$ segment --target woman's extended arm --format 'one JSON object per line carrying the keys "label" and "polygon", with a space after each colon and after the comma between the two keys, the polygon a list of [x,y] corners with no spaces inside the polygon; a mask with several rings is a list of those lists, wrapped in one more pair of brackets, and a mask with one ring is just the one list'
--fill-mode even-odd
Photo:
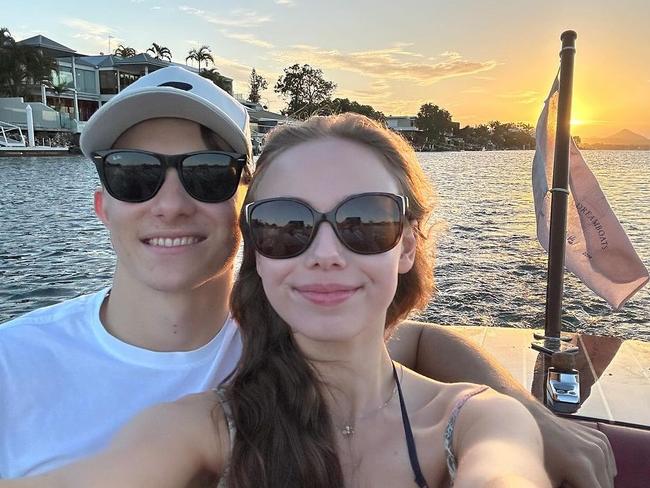
{"label": "woman's extended arm", "polygon": [[158,405],[148,409],[134,418],[116,436],[107,449],[98,454],[42,475],[14,480],[0,481],[0,488],[115,488],[154,487],[158,488],[186,486],[209,471],[215,480],[218,473],[222,471],[229,442],[227,436],[228,431],[219,408],[214,411],[219,424],[212,422],[212,412],[217,402],[211,392],[183,398],[177,402]]}
{"label": "woman's extended arm", "polygon": [[508,397],[489,390],[470,399],[462,409],[457,422],[452,445],[458,465],[454,487],[459,488],[476,488],[480,487],[501,488],[550,488],[550,481],[544,469],[543,448],[541,435],[533,418],[521,403]]}
{"label": "woman's extended arm", "polygon": [[606,436],[601,432],[555,416],[539,402],[494,358],[476,344],[447,327],[411,321],[407,321],[401,325],[389,343],[389,349],[394,359],[425,376],[442,382],[470,382],[488,385],[497,391],[519,400],[534,417],[543,436],[547,470],[556,486],[564,481],[577,488],[613,488],[613,480],[616,474],[616,467],[612,451]]}

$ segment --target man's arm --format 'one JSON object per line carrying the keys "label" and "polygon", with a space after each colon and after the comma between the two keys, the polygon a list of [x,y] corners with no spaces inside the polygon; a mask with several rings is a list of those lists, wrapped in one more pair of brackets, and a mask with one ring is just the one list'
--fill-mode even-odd
{"label": "man's arm", "polygon": [[407,321],[400,325],[388,344],[392,358],[423,375],[442,382],[469,382],[488,385],[497,391],[517,399],[526,407],[536,420],[543,437],[546,469],[555,485],[565,482],[576,488],[599,488],[612,487],[616,469],[613,454],[607,437],[598,431],[555,416],[539,402],[494,358],[476,344],[448,328],[414,321]]}

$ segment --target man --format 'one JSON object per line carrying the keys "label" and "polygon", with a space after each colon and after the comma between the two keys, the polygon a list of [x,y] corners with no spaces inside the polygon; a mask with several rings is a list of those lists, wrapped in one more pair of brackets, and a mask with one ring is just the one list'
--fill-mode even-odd
{"label": "man", "polygon": [[[232,372],[242,351],[238,331],[228,312],[228,300],[233,277],[233,261],[239,242],[237,219],[243,191],[237,184],[252,154],[247,110],[212,83],[179,67],[167,67],[141,78],[102,107],[89,121],[80,141],[84,154],[94,160],[103,186],[95,192],[95,212],[108,229],[118,259],[111,288],[33,312],[5,324],[0,331],[0,478],[11,478],[44,472],[101,449],[122,424],[145,407],[214,387]],[[488,384],[521,400],[536,416],[544,437],[548,469],[558,482],[564,479],[578,487],[611,486],[615,471],[607,442],[601,434],[553,417],[498,366],[475,347],[444,328],[411,323],[403,327],[391,347],[395,359],[441,381],[469,381]]]}

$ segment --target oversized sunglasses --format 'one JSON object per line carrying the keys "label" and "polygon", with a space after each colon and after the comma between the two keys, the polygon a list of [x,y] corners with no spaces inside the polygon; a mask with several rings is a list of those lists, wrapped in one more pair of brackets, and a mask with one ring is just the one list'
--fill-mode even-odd
{"label": "oversized sunglasses", "polygon": [[302,200],[285,197],[266,199],[250,203],[245,206],[245,220],[256,250],[263,256],[274,259],[281,259],[295,257],[306,251],[314,239],[320,225],[324,222],[328,222],[343,245],[356,254],[376,254],[385,252],[393,248],[399,242],[408,206],[408,200],[405,196],[388,193],[364,193],[348,197],[327,213],[321,213]]}
{"label": "oversized sunglasses", "polygon": [[146,201],[154,197],[164,183],[167,168],[175,168],[185,191],[195,199],[203,202],[214,203],[225,201],[231,198],[236,192],[246,160],[246,155],[219,151],[203,151],[173,155],[165,155],[146,151],[115,149],[93,153],[92,157],[103,185],[111,196],[121,201],[134,203]]}

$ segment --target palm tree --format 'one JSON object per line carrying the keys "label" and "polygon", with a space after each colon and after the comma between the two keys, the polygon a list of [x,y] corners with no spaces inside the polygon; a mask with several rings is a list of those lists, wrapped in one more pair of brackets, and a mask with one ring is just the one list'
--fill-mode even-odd
{"label": "palm tree", "polygon": [[186,61],[190,60],[194,60],[198,62],[198,69],[201,73],[201,64],[203,61],[207,65],[208,60],[214,64],[214,59],[211,53],[210,47],[206,45],[202,45],[199,49],[192,49],[188,52],[188,56],[186,57]]}
{"label": "palm tree", "polygon": [[23,96],[29,93],[34,84],[40,83],[41,80],[52,80],[52,71],[56,69],[56,61],[41,51],[30,46],[19,45],[6,27],[0,27],[0,95],[12,97]]}
{"label": "palm tree", "polygon": [[132,57],[136,55],[137,53],[135,49],[131,47],[125,46],[121,44],[115,49],[114,53],[115,55],[123,57]]}
{"label": "palm tree", "polygon": [[158,43],[153,42],[151,47],[146,51],[147,53],[151,52],[156,59],[165,59],[171,62],[172,55],[171,51],[167,47],[156,44]]}

